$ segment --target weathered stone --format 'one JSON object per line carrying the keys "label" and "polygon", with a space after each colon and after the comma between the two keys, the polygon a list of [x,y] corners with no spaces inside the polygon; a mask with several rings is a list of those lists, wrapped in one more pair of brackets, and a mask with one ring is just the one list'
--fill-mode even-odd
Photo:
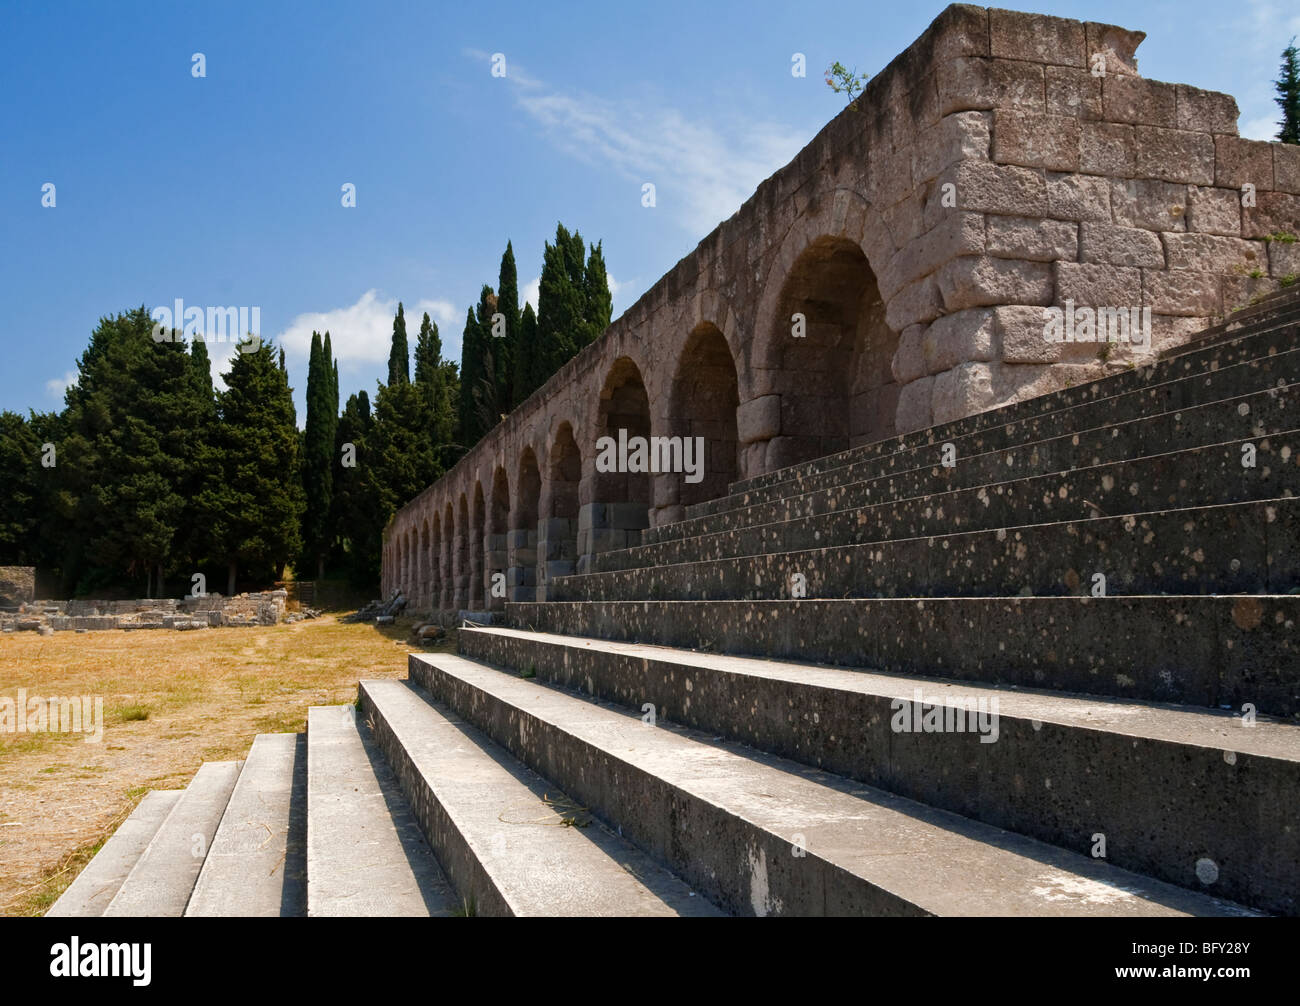
{"label": "weathered stone", "polygon": [[1080,261],[1134,267],[1163,268],[1165,264],[1164,250],[1158,235],[1148,230],[1103,223],[1086,222],[1080,225]]}
{"label": "weathered stone", "polygon": [[906,384],[900,391],[896,421],[899,432],[903,433],[926,428],[932,425],[932,399],[935,377],[923,377]]}
{"label": "weathered stone", "polygon": [[1275,240],[1268,243],[1269,269],[1270,274],[1276,278],[1293,277],[1300,277],[1300,241],[1289,241]]}
{"label": "weathered stone", "polygon": [[[974,160],[960,162],[939,176],[926,208],[926,219],[930,229],[938,225],[946,215],[954,210],[1011,215],[1046,215],[1048,207],[1047,186],[1042,172],[1013,165],[998,165]],[[951,207],[943,205],[950,193],[956,205]],[[953,187],[949,190],[944,187],[949,183]]]}
{"label": "weathered stone", "polygon": [[1279,235],[1295,237],[1300,236],[1300,196],[1282,192],[1260,192],[1257,197],[1256,206],[1244,207],[1242,213],[1242,235],[1247,238],[1268,238],[1274,235]]}
{"label": "weathered stone", "polygon": [[991,115],[985,112],[971,111],[947,115],[920,134],[914,148],[912,168],[913,183],[919,185],[935,178],[954,163],[967,159],[986,160],[989,152]]}
{"label": "weathered stone", "polygon": [[1267,267],[1267,256],[1262,244],[1237,238],[1203,234],[1168,234],[1163,235],[1167,253],[1168,269],[1173,270],[1185,269],[1206,272],[1226,272],[1238,268],[1247,270]]}
{"label": "weathered stone", "polygon": [[1240,198],[1237,190],[1194,186],[1187,190],[1188,206],[1186,218],[1187,229],[1191,232],[1217,234],[1227,236],[1240,236],[1242,231]]}
{"label": "weathered stone", "polygon": [[1142,289],[1141,270],[1134,268],[1100,264],[1059,262],[1055,264],[1056,276],[1056,303],[1061,304],[1070,299],[1077,305],[1095,307],[1101,306],[1116,307],[1140,306]]}
{"label": "weathered stone", "polygon": [[1176,124],[1178,129],[1213,133],[1234,134],[1239,113],[1237,103],[1231,95],[1202,89],[1179,83],[1176,87]]}
{"label": "weathered stone", "polygon": [[932,400],[932,416],[934,424],[940,424],[962,417],[982,412],[996,404],[993,392],[993,372],[989,363],[965,363],[935,377]]}
{"label": "weathered stone", "polygon": [[1046,111],[1051,116],[1070,116],[1087,120],[1099,119],[1102,114],[1101,79],[1092,75],[1088,70],[1059,66],[1047,66],[1045,72],[1046,100]]}
{"label": "weathered stone", "polygon": [[1036,261],[1074,260],[1078,258],[1078,224],[1066,221],[1043,220],[1035,218],[992,215],[987,218],[986,231],[986,250],[988,254],[1003,257]]}
{"label": "weathered stone", "polygon": [[1271,190],[1274,186],[1273,161],[1273,145],[1263,141],[1248,140],[1235,136],[1221,135],[1215,137],[1216,163],[1214,185],[1241,190],[1243,185],[1250,184],[1258,191]]}
{"label": "weathered stone", "polygon": [[1172,128],[1177,126],[1176,103],[1176,89],[1174,85],[1133,76],[1108,76],[1102,81],[1104,118],[1109,121]]}
{"label": "weathered stone", "polygon": [[932,273],[935,269],[955,256],[978,254],[984,252],[985,236],[984,218],[981,214],[958,211],[941,216],[939,223],[930,231],[909,243],[896,253],[879,275],[878,284],[882,296],[889,297],[904,286]]}
{"label": "weathered stone", "polygon": [[927,328],[922,343],[923,359],[927,373],[934,374],[951,369],[961,363],[969,361],[988,361],[994,358],[994,328],[992,311],[984,308],[958,311],[938,319]]}
{"label": "weathered stone", "polygon": [[1075,171],[1079,165],[1079,122],[1078,118],[1016,111],[997,110],[994,114],[992,154],[995,162],[1033,168],[1044,168],[1059,171]]}
{"label": "weathered stone", "polygon": [[1001,351],[1001,359],[1007,363],[1042,363],[1055,361],[1060,358],[1060,350],[1064,343],[1048,341],[1045,335],[1048,318],[1047,310],[1040,306],[1005,305],[993,309],[997,336]]}
{"label": "weathered stone", "polygon": [[1056,174],[1048,172],[1045,179],[1048,206],[1045,215],[1056,219],[1080,221],[1099,221],[1108,222],[1112,219],[1109,183],[1105,178],[1076,174]]}
{"label": "weathered stone", "polygon": [[1012,60],[960,57],[936,66],[936,75],[940,115],[972,110],[988,110],[996,108],[1015,108],[1038,112],[1045,112],[1045,86],[1044,67],[1040,64]]}
{"label": "weathered stone", "polygon": [[901,333],[898,348],[895,352],[891,367],[892,376],[899,384],[906,384],[915,380],[925,374],[924,341],[927,326],[918,324],[910,326]]}
{"label": "weathered stone", "polygon": [[1300,195],[1300,145],[1277,143],[1272,144],[1274,164],[1274,188],[1279,191]]}
{"label": "weathered stone", "polygon": [[1136,129],[1136,170],[1137,176],[1200,185],[1213,185],[1215,177],[1215,141],[1209,134],[1182,130],[1174,130],[1138,125]]}
{"label": "weathered stone", "polygon": [[1084,173],[1102,175],[1132,176],[1136,171],[1135,126],[1100,122],[1082,122],[1080,128],[1080,145],[1079,170]]}
{"label": "weathered stone", "polygon": [[1029,262],[985,256],[958,258],[949,262],[938,272],[938,281],[946,311],[953,312],[965,308],[1011,302],[1047,304],[1051,302],[1053,289],[1051,266],[1045,263]]}
{"label": "weathered stone", "polygon": [[[781,397],[777,395],[764,395],[739,406],[736,412],[737,436],[740,443],[745,444],[768,439],[779,434],[781,427]],[[677,502],[665,500],[664,503]]]}
{"label": "weathered stone", "polygon": [[1049,16],[996,9],[989,10],[990,51],[993,56],[1017,60],[1028,60],[1046,64],[1085,67],[1085,29],[1082,23]]}
{"label": "weathered stone", "polygon": [[934,276],[928,276],[923,279],[906,286],[891,298],[887,307],[886,322],[890,328],[897,331],[918,323],[929,322],[944,312],[943,299],[937,282]]}
{"label": "weathered stone", "polygon": [[1100,65],[1107,76],[1138,75],[1136,49],[1146,37],[1145,32],[1126,29],[1119,26],[1095,22],[1085,22],[1086,50],[1087,64],[1090,69],[1097,64],[1098,54],[1102,57]]}
{"label": "weathered stone", "polygon": [[1218,273],[1183,270],[1175,271],[1143,270],[1143,304],[1150,306],[1155,314],[1171,316],[1189,316],[1203,318],[1222,314],[1221,280]]}
{"label": "weathered stone", "polygon": [[1108,183],[1110,190],[1110,203],[1116,224],[1162,232],[1186,230],[1188,191],[1185,186],[1154,180],[1129,180],[1111,179]]}

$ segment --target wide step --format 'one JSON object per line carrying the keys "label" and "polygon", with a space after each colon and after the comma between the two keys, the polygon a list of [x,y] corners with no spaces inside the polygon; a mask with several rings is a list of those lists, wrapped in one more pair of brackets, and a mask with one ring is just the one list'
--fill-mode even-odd
{"label": "wide step", "polygon": [[617,835],[603,828],[554,786],[529,771],[473,727],[437,708],[406,683],[383,679],[359,683],[365,707],[375,720],[377,737],[398,774],[455,888],[478,915],[674,916],[719,914],[707,901]]}
{"label": "wide step", "polygon": [[1240,906],[1138,876],[1115,867],[831,775],[684,729],[648,726],[638,715],[592,702],[450,655],[415,655],[411,669],[436,698],[465,715],[543,775],[565,780],[569,792],[728,911],[757,915],[1234,915],[1248,912]]}

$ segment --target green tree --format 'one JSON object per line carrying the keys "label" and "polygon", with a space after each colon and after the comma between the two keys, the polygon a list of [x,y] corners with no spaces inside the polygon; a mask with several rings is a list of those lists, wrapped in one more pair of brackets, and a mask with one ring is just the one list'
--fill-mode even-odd
{"label": "green tree", "polygon": [[0,495],[0,565],[35,565],[39,549],[38,531],[40,527],[42,499],[45,494],[43,486],[48,480],[42,475],[50,470],[42,467],[42,444],[32,427],[22,415],[8,411],[0,412],[0,471],[5,472],[5,489]]}
{"label": "green tree", "polygon": [[367,468],[371,463],[373,454],[370,444],[373,426],[369,397],[363,389],[349,397],[336,426],[334,456],[336,467],[332,505],[331,523],[341,565],[350,583],[356,588],[376,590],[379,582],[383,521],[371,487],[373,480],[367,476]]}
{"label": "green tree", "polygon": [[300,567],[304,570],[315,568],[317,578],[324,578],[326,560],[332,543],[332,531],[330,521],[335,461],[335,435],[338,419],[337,373],[327,332],[323,343],[320,334],[313,331],[309,362],[306,398],[306,418],[303,439],[302,471],[305,508],[302,535],[304,550]]}
{"label": "green tree", "polygon": [[522,403],[537,388],[533,382],[534,372],[534,360],[538,335],[537,318],[531,303],[525,303],[520,322],[519,336],[515,344],[514,372],[512,400],[516,406]]}
{"label": "green tree", "polygon": [[409,382],[409,352],[403,306],[399,301],[397,312],[394,319],[388,368],[388,382],[390,386]]}
{"label": "green tree", "polygon": [[1276,139],[1289,144],[1300,144],[1300,51],[1297,51],[1294,36],[1283,52],[1279,80],[1273,82],[1278,95],[1274,100],[1283,113]]}
{"label": "green tree", "polygon": [[491,343],[494,369],[497,380],[496,400],[502,411],[509,412],[518,403],[514,398],[515,355],[520,333],[521,316],[519,302],[517,270],[512,244],[508,241],[500,263],[497,291],[496,311],[502,316],[504,335],[500,338],[494,338]]}

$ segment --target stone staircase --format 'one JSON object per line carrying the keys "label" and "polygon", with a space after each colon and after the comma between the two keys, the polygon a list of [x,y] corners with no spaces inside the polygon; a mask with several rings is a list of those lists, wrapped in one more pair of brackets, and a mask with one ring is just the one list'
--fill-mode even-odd
{"label": "stone staircase", "polygon": [[357,705],[311,709],[306,737],[259,736],[244,764],[205,765],[184,793],[151,793],[58,902],[50,914],[572,915],[1300,915],[1300,547],[1300,297],[1288,290],[1260,302],[1159,361],[1092,383],[735,483],[727,496],[689,508],[685,520],[644,531],[640,546],[599,554],[590,572],[559,580],[551,601],[507,604],[506,626],[461,629],[458,655],[411,654],[408,681],[361,681]]}

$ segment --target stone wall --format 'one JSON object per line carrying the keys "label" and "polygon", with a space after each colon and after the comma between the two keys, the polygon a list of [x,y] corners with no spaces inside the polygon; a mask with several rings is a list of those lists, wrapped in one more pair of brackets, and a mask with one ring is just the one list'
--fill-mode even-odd
{"label": "stone wall", "polygon": [[277,591],[243,594],[228,598],[218,594],[181,598],[114,600],[75,599],[67,600],[36,600],[19,605],[16,612],[0,613],[0,631],[84,631],[118,629],[174,629],[183,630],[222,626],[273,626],[285,619],[286,591]]}
{"label": "stone wall", "polygon": [[[637,543],[641,529],[681,518],[687,505],[723,494],[729,481],[968,415],[1123,369],[1187,340],[1214,319],[1300,272],[1298,245],[1268,237],[1300,231],[1300,147],[1240,139],[1232,96],[1140,77],[1135,53],[1144,33],[1100,24],[956,4],[948,8],[795,157],[572,361],[484,438],[451,472],[399,511],[384,534],[383,591],[405,590],[415,610],[500,608],[507,599],[545,598],[550,579],[586,567],[595,552]],[[674,474],[614,474],[595,471],[596,441],[618,432],[703,438],[706,463],[699,482]],[[1043,337],[1046,307],[1149,309],[1151,336],[1145,343],[1052,342]],[[496,573],[504,575],[504,598],[491,589]]]}
{"label": "stone wall", "polygon": [[35,592],[35,567],[14,567],[0,566],[0,606],[11,607],[33,600]]}

